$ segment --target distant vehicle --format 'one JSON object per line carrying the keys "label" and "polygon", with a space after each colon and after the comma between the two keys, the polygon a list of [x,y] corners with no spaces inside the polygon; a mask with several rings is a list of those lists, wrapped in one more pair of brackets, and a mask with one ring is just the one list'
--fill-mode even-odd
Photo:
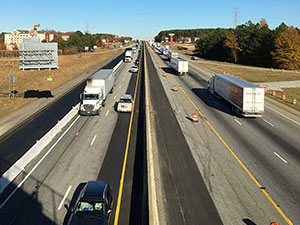
{"label": "distant vehicle", "polygon": [[71,214],[69,219],[67,225],[76,225],[80,224],[83,225],[87,224],[88,225],[92,224],[103,225],[108,225],[111,213],[113,201],[113,193],[111,188],[106,182],[100,181],[89,181],[83,188],[76,201],[76,204],[74,208],[70,208],[67,204],[65,206]]}
{"label": "distant vehicle", "polygon": [[208,91],[213,94],[215,94],[221,97],[227,101],[232,105],[232,109],[234,113],[240,116],[249,117],[261,117],[264,110],[264,88],[250,82],[246,81],[234,76],[227,74],[216,74],[210,79],[209,84]]}
{"label": "distant vehicle", "polygon": [[135,65],[139,65],[139,61],[138,58],[135,62]]}
{"label": "distant vehicle", "polygon": [[170,60],[173,58],[178,58],[178,53],[177,53],[173,51],[169,50],[168,51],[167,55]]}
{"label": "distant vehicle", "polygon": [[194,60],[198,60],[198,57],[196,56],[192,56],[191,59]]}
{"label": "distant vehicle", "polygon": [[125,57],[124,62],[131,62],[133,57],[133,55],[132,57],[133,53],[132,50],[126,50],[125,53]]}
{"label": "distant vehicle", "polygon": [[137,48],[138,47],[134,46],[132,48],[133,53],[136,53],[137,52]]}
{"label": "distant vehicle", "polygon": [[105,102],[108,94],[113,92],[114,77],[115,75],[113,70],[111,69],[103,69],[98,71],[88,79],[87,78],[86,85],[84,91],[80,96],[79,114],[82,115],[99,115],[101,108],[105,106]]}
{"label": "distant vehicle", "polygon": [[133,65],[130,70],[131,73],[137,73],[138,71],[138,66],[134,65]]}
{"label": "distant vehicle", "polygon": [[133,107],[133,103],[132,96],[129,94],[125,94],[124,96],[123,94],[117,104],[117,111],[120,112],[131,112]]}
{"label": "distant vehicle", "polygon": [[180,75],[187,74],[188,72],[188,61],[178,57],[179,58],[171,58],[170,63],[170,67],[174,70]]}

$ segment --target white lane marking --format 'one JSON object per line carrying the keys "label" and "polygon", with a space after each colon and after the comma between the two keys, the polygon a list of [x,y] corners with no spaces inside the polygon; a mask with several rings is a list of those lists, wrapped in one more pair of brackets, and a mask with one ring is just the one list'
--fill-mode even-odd
{"label": "white lane marking", "polygon": [[263,121],[272,126],[275,126],[273,124],[268,121],[264,119],[263,120]]}
{"label": "white lane marking", "polygon": [[124,78],[121,80],[124,81]]}
{"label": "white lane marking", "polygon": [[48,155],[54,148],[58,143],[71,128],[80,117],[81,116],[78,116],[67,129],[62,135],[52,146],[48,151],[40,160],[32,169],[26,176],[19,184],[11,193],[0,206],[0,210],[8,201],[15,193],[24,183],[31,175],[34,171]]}
{"label": "white lane marking", "polygon": [[121,86],[121,84],[119,87],[120,90]]}
{"label": "white lane marking", "polygon": [[279,112],[266,105],[264,106],[270,109],[278,114],[291,121],[295,123],[300,126],[300,123],[294,120]]}
{"label": "white lane marking", "polygon": [[116,99],[116,96],[114,96],[114,99]]}
{"label": "white lane marking", "polygon": [[72,187],[71,185],[70,185],[67,190],[64,196],[57,209],[58,210],[60,210],[62,206],[70,191]]}
{"label": "white lane marking", "polygon": [[240,125],[242,125],[242,123],[236,119],[233,119]]}
{"label": "white lane marking", "polygon": [[274,152],[275,155],[279,158],[285,163],[287,164],[287,161],[278,154],[279,153]]}
{"label": "white lane marking", "polygon": [[92,146],[94,143],[96,139],[97,135],[95,135],[90,144]]}
{"label": "white lane marking", "polygon": [[108,110],[105,115],[105,117],[108,115],[109,111],[110,110]]}

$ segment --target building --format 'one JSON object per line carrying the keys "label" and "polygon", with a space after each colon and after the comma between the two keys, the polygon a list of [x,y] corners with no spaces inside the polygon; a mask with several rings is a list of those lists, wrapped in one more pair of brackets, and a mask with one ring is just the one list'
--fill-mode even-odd
{"label": "building", "polygon": [[70,37],[69,35],[62,35],[61,37],[64,41],[68,41]]}
{"label": "building", "polygon": [[[5,45],[7,49],[7,50],[11,50],[16,46],[18,49],[19,47],[21,42],[22,43],[24,38],[28,38],[32,37],[27,30],[14,30],[10,33],[5,33],[4,37],[5,41]],[[46,40],[48,42],[52,41],[54,37],[54,35],[49,33],[50,32],[44,32],[42,33],[38,31],[36,36],[39,37],[40,41]]]}

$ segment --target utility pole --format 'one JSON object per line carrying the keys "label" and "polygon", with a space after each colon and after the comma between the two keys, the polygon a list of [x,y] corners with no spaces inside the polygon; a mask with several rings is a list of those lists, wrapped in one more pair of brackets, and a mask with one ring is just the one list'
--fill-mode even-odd
{"label": "utility pole", "polygon": [[234,25],[236,28],[239,22],[239,8],[235,7],[234,10]]}

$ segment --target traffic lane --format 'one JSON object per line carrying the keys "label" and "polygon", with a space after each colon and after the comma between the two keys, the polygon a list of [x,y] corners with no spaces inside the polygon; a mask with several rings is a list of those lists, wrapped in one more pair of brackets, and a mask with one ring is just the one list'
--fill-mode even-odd
{"label": "traffic lane", "polygon": [[[12,132],[1,140],[0,145],[0,174],[2,174],[13,164],[26,152],[35,144],[37,140],[44,136],[56,123],[64,117],[66,113],[70,111],[74,105],[76,105],[79,100],[79,96],[82,92],[85,85],[85,81],[70,90],[68,93],[34,116],[21,125],[13,132]],[[123,57],[124,53],[120,55],[113,60],[107,65],[102,68],[111,68],[119,62]]]}
{"label": "traffic lane", "polygon": [[[33,196],[34,193],[38,193],[38,200],[32,198],[32,201],[28,202],[24,201],[23,195],[17,195],[12,198],[5,207],[5,211],[1,211],[1,220],[3,215],[12,215],[4,217],[10,222],[14,220],[14,224],[24,224],[24,221],[28,221],[28,224],[33,224],[37,221],[41,221],[41,224],[45,220],[58,221],[58,224],[62,224],[65,213],[64,207],[57,209],[66,191],[71,184],[72,188],[69,197],[77,185],[83,181],[91,180],[95,180],[99,171],[100,166],[103,159],[117,118],[117,114],[114,110],[114,104],[116,100],[115,96],[121,96],[125,91],[130,78],[127,72],[130,65],[125,65],[119,77],[116,84],[122,83],[122,89],[115,89],[114,93],[108,96],[107,103],[99,117],[80,117],[71,128],[71,129],[58,144],[24,184],[20,190],[21,193],[29,193],[29,196]],[[22,213],[18,215],[19,209]],[[18,218],[13,219],[15,216]]]}
{"label": "traffic lane", "polygon": [[153,118],[155,122],[156,137],[159,148],[159,161],[164,192],[166,199],[166,207],[167,213],[166,218],[170,224],[222,224],[221,220],[204,182],[201,175],[183,135],[160,82],[153,63],[150,58],[150,55],[147,51],[147,58],[150,87],[150,93],[153,110],[156,112]]}
{"label": "traffic lane", "polygon": [[[235,224],[246,218],[241,216],[246,215],[256,222],[263,223],[267,223],[269,218],[272,220],[282,220],[279,214],[262,193],[262,192],[257,193],[258,188],[236,161],[231,154],[220,141],[216,136],[206,124],[206,122],[200,117],[199,125],[191,126],[186,118],[190,118],[190,114],[196,109],[193,107],[188,107],[192,104],[186,104],[187,100],[183,94],[184,99],[180,98],[180,92],[173,92],[166,88],[166,91],[169,95],[169,99],[173,99],[173,109],[176,113],[177,118],[191,147],[194,156],[203,175],[207,185],[215,201],[224,221],[229,224]],[[185,84],[179,82],[179,85],[184,88],[190,97],[195,103],[200,102],[197,105],[210,122],[209,113],[205,112],[207,108],[197,96]],[[173,75],[167,75],[167,78],[160,78],[164,85],[171,87],[177,83],[172,79],[167,80]],[[179,78],[191,80],[190,85],[195,85],[195,82],[188,77],[190,76],[184,76]],[[198,129],[195,133],[193,131],[196,126]],[[236,122],[233,126],[240,127]],[[264,207],[264,212],[259,209]],[[219,167],[221,172],[217,173]],[[219,113],[224,115],[230,116],[223,113]],[[210,149],[206,150],[207,145]],[[220,129],[215,129],[219,132]],[[181,109],[183,105],[185,108]],[[256,208],[258,204],[260,207]],[[177,75],[175,77],[179,79]]]}
{"label": "traffic lane", "polygon": [[[108,182],[111,186],[113,190],[114,194],[114,200],[112,212],[110,221],[110,225],[114,223],[120,183],[121,176],[127,140],[129,133],[129,129],[131,113],[120,113],[113,133],[103,162],[97,178],[97,180],[102,180]],[[134,142],[130,136],[130,146],[128,150],[128,163],[126,167],[126,181],[123,188],[127,190],[123,192],[125,196],[131,195],[131,192],[128,192],[128,188],[127,186],[131,187],[132,177],[131,169],[132,157],[134,157]],[[120,221],[127,221],[123,223],[125,224],[129,223],[129,219],[130,207],[128,207],[129,201],[122,201]],[[134,93],[137,80],[137,74],[133,73],[130,80],[127,91],[125,92],[134,96]],[[134,112],[134,121],[136,121],[136,112],[138,105],[138,100],[135,105]],[[136,132],[136,127],[134,124],[132,127],[132,133]],[[126,199],[130,199],[130,197],[126,197]]]}
{"label": "traffic lane", "polygon": [[[277,149],[277,144],[282,147],[280,141],[271,139],[270,142],[262,136],[262,130],[255,127],[251,129],[256,120],[258,121],[261,119],[241,118],[236,118],[227,113],[223,114],[224,110],[230,110],[229,105],[221,99],[219,101],[218,110],[203,105],[202,99],[197,101],[202,105],[200,109],[226,142],[234,151],[254,176],[263,186],[267,188],[268,192],[275,200],[293,221],[297,221],[297,215],[295,211],[299,210],[297,206],[295,210],[289,210],[296,204],[294,204],[299,198],[298,189],[299,191],[298,185],[290,182],[296,179],[299,173],[293,168],[286,167],[282,164],[278,163],[278,158],[274,155],[272,150]],[[193,89],[194,85],[193,82],[187,82],[188,77],[179,77],[178,79],[184,80],[185,85],[188,90]],[[238,123],[234,120],[241,121],[241,124]],[[265,133],[270,133],[270,131],[266,131]],[[265,122],[264,126],[268,126]],[[212,100],[208,102],[213,102],[214,100]],[[186,83],[190,83],[187,86]]]}

